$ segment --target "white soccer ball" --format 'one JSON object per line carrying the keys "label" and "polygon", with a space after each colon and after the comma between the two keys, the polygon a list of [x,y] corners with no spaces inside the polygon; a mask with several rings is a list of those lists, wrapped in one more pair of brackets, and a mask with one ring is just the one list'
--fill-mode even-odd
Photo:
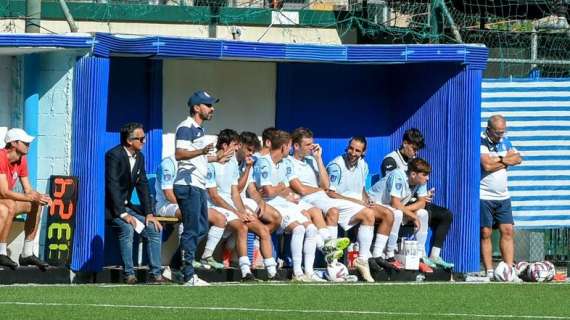
{"label": "white soccer ball", "polygon": [[530,264],[528,262],[524,261],[519,261],[521,262],[516,263],[514,267],[515,274],[520,277],[522,275],[526,273],[527,269]]}
{"label": "white soccer ball", "polygon": [[547,281],[552,281],[553,279],[556,274],[556,270],[554,264],[549,261],[543,261],[542,264],[546,266],[548,273],[546,280]]}
{"label": "white soccer ball", "polygon": [[515,274],[514,268],[503,261],[501,261],[497,266],[494,272],[494,276],[496,281],[505,282],[511,282],[514,280]]}
{"label": "white soccer ball", "polygon": [[529,281],[534,282],[544,282],[549,276],[549,272],[548,267],[544,264],[540,262],[535,262],[531,264],[530,264],[527,270],[527,274]]}
{"label": "white soccer ball", "polygon": [[337,261],[335,261],[327,266],[327,270],[325,275],[328,280],[334,282],[346,282],[349,277],[349,272],[347,267],[343,264]]}

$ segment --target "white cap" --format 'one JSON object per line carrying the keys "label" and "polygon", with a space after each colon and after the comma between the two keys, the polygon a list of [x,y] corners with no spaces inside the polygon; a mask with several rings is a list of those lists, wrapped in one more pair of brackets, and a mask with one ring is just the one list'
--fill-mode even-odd
{"label": "white cap", "polygon": [[7,131],[5,135],[5,140],[4,138],[5,143],[8,143],[16,141],[21,141],[27,143],[31,143],[34,139],[34,137],[27,134],[24,130],[17,128],[12,128]]}

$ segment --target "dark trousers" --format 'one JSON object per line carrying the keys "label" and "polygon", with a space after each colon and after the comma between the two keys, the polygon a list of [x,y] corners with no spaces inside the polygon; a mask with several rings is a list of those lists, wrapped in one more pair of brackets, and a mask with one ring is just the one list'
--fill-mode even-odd
{"label": "dark trousers", "polygon": [[183,251],[184,264],[183,271],[185,281],[190,280],[194,274],[194,270],[192,264],[194,260],[197,247],[198,244],[207,233],[208,227],[208,218],[207,195],[205,190],[194,186],[188,186],[174,185],[173,190],[182,214],[183,228],[184,229],[180,239],[181,248]]}
{"label": "dark trousers", "polygon": [[451,212],[447,208],[436,205],[432,203],[428,203],[425,208],[429,214],[429,226],[433,231],[433,246],[435,247],[442,248],[447,235],[451,225],[453,217]]}

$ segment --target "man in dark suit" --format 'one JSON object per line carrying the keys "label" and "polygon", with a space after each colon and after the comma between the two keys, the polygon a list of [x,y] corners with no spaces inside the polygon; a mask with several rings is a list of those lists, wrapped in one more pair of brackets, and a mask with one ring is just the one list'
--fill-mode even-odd
{"label": "man in dark suit", "polygon": [[[136,123],[128,123],[121,128],[120,133],[121,144],[109,150],[105,155],[106,213],[107,217],[112,219],[112,223],[118,230],[118,236],[121,256],[124,264],[124,270],[125,282],[129,284],[135,284],[137,279],[134,273],[132,248],[134,231],[138,233],[148,241],[147,246],[151,275],[150,282],[160,283],[164,281],[161,275],[161,234],[162,226],[153,214],[144,162],[144,157],[141,152],[145,142],[145,135],[142,124]],[[142,207],[133,205],[130,201],[132,193],[135,187]]]}

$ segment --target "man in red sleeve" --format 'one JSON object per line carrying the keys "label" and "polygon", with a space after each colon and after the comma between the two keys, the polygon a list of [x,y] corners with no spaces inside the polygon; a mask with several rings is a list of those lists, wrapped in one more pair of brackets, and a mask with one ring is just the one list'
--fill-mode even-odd
{"label": "man in red sleeve", "polygon": [[[7,241],[14,217],[22,212],[27,214],[25,226],[25,237],[23,249],[19,259],[20,266],[34,265],[44,271],[49,265],[33,254],[34,239],[38,230],[41,210],[43,205],[48,205],[52,201],[48,196],[33,190],[29,181],[26,155],[34,138],[21,129],[13,128],[7,131],[5,138],[6,146],[0,150],[0,265],[16,269],[18,265],[7,254]],[[19,177],[24,193],[12,191]]]}

